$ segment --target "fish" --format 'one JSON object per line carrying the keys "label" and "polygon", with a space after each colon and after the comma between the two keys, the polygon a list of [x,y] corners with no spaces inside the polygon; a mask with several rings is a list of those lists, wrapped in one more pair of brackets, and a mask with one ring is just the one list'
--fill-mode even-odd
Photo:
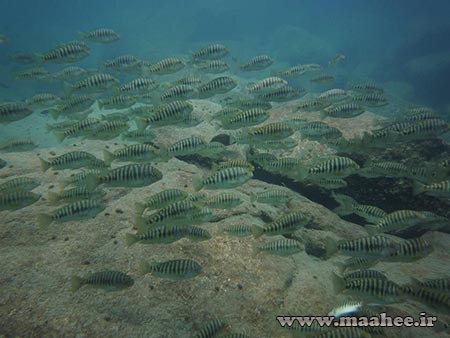
{"label": "fish", "polygon": [[86,132],[85,139],[103,140],[109,140],[113,139],[117,137],[121,134],[129,129],[129,125],[127,121],[119,120],[105,120],[107,121],[102,121],[99,125],[92,129]]}
{"label": "fish", "polygon": [[389,103],[386,97],[382,94],[377,93],[373,93],[371,92],[372,93],[368,93],[356,94],[351,96],[351,101],[361,105],[374,108],[381,107],[388,105]]}
{"label": "fish", "polygon": [[307,72],[308,70],[307,66],[299,64],[300,65],[296,65],[279,70],[274,72],[274,75],[276,75],[282,78],[297,78],[301,76]]}
{"label": "fish", "polygon": [[357,173],[357,175],[368,178],[379,177],[391,177],[395,178],[404,177],[409,177],[409,170],[407,166],[398,162],[384,161],[382,162],[370,162],[364,165]]}
{"label": "fish", "polygon": [[154,263],[142,262],[141,267],[141,274],[146,275],[144,274],[150,273],[154,276],[161,278],[169,279],[174,280],[184,280],[194,278],[202,272],[202,268],[196,261],[188,259],[176,259],[167,261]]}
{"label": "fish", "polygon": [[215,208],[220,209],[228,209],[233,208],[241,204],[242,202],[240,195],[232,192],[226,192],[210,197],[201,203],[205,206],[213,209]]}
{"label": "fish", "polygon": [[347,84],[347,88],[352,91],[356,91],[355,92],[368,94],[370,93],[383,94],[384,90],[376,84],[372,82],[350,82]]}
{"label": "fish", "polygon": [[41,81],[43,80],[47,80],[51,78],[51,72],[47,69],[46,68],[41,66],[36,66],[38,67],[35,67],[23,70],[16,73],[15,76],[16,79],[27,80],[37,80]]}
{"label": "fish", "polygon": [[90,274],[86,277],[72,276],[71,281],[71,288],[72,292],[75,292],[83,286],[88,285],[93,287],[102,288],[108,291],[117,291],[125,289],[130,287],[134,285],[134,281],[132,277],[122,272],[116,271],[103,271]]}
{"label": "fish", "polygon": [[347,259],[343,262],[339,262],[335,263],[338,269],[342,272],[346,270],[365,269],[366,269],[374,265],[378,262],[378,259],[368,258],[364,258],[356,256],[355,257],[351,257]]}
{"label": "fish", "polygon": [[239,113],[227,120],[223,120],[222,126],[226,129],[237,129],[242,127],[246,127],[255,125],[260,124],[268,119],[270,115],[267,111],[259,108],[253,108]]}
{"label": "fish", "polygon": [[82,199],[66,205],[54,211],[49,214],[42,213],[37,215],[37,222],[40,228],[46,227],[54,222],[60,223],[67,222],[75,220],[81,220],[90,218],[94,218],[98,214],[104,210],[106,206],[101,200],[97,199]]}
{"label": "fish", "polygon": [[331,103],[321,100],[317,98],[311,98],[313,99],[308,99],[300,102],[300,103],[295,106],[295,110],[298,111],[311,112],[316,111],[320,111],[331,105]]}
{"label": "fish", "polygon": [[358,116],[364,113],[365,112],[365,108],[357,104],[353,103],[343,103],[345,104],[341,104],[334,106],[329,107],[323,110],[322,109],[321,115],[324,119],[324,117],[345,118],[353,118]]}
{"label": "fish", "polygon": [[419,287],[436,290],[449,293],[450,291],[450,277],[445,277],[447,278],[429,279],[423,281],[419,281],[419,280],[415,278],[412,278],[413,284],[413,286]]}
{"label": "fish", "polygon": [[345,61],[346,57],[345,55],[337,53],[329,62],[329,66],[335,66],[339,64],[341,64]]}
{"label": "fish", "polygon": [[266,55],[259,55],[252,58],[244,64],[240,66],[240,70],[243,71],[247,72],[252,71],[257,71],[265,69],[272,65],[274,61],[272,58]]}
{"label": "fish", "polygon": [[269,189],[262,192],[257,193],[252,195],[251,200],[253,202],[263,203],[277,205],[285,203],[289,201],[292,197],[292,196],[288,191],[280,189]]}
{"label": "fish", "polygon": [[86,186],[90,189],[94,189],[97,185],[104,184],[111,187],[141,187],[150,185],[162,179],[164,174],[151,164],[147,163],[143,163],[141,164],[131,164],[118,167],[98,176],[87,176]]}
{"label": "fish", "polygon": [[395,262],[412,262],[423,258],[430,254],[433,250],[433,247],[425,240],[421,238],[413,238],[415,239],[410,239],[400,242],[397,249],[393,253],[386,257],[382,257],[384,261]]}
{"label": "fish", "polygon": [[186,85],[195,86],[195,87],[199,85],[203,82],[201,78],[196,76],[186,76],[180,79],[175,82],[175,85]]}
{"label": "fish", "polygon": [[21,52],[17,52],[9,56],[9,60],[15,63],[23,65],[27,65],[35,63],[39,60],[38,59],[36,55],[32,53]]}
{"label": "fish", "polygon": [[325,91],[318,95],[317,99],[322,100],[329,103],[336,103],[345,100],[349,97],[349,95],[345,90],[337,88],[336,88]]}
{"label": "fish", "polygon": [[85,32],[80,32],[80,37],[84,40],[90,41],[91,42],[102,43],[106,44],[107,43],[111,43],[119,40],[120,39],[120,35],[113,30],[109,28],[98,28],[93,30]]}
{"label": "fish", "polygon": [[201,138],[197,136],[191,136],[180,140],[170,145],[166,150],[166,152],[169,157],[178,156],[183,156],[195,154],[198,154],[206,148],[206,141]]}
{"label": "fish", "polygon": [[425,184],[415,181],[413,187],[413,194],[415,195],[424,194],[437,197],[442,197],[446,198],[450,197],[450,180],[446,180],[437,183]]}
{"label": "fish", "polygon": [[207,324],[203,326],[199,332],[193,337],[195,338],[212,338],[223,329],[226,325],[226,323],[217,318],[213,320],[208,322]]}
{"label": "fish", "polygon": [[287,85],[289,85],[287,81],[279,77],[271,76],[273,77],[268,77],[261,80],[251,85],[247,88],[250,93],[257,94],[261,94],[266,93],[273,90],[278,89]]}
{"label": "fish", "polygon": [[192,112],[194,108],[192,104],[186,101],[175,101],[170,103],[159,106],[154,113],[150,117],[146,118],[138,118],[136,121],[138,130],[143,130],[149,125],[154,128],[159,127],[170,125],[183,122],[189,117]]}
{"label": "fish", "polygon": [[89,134],[102,123],[100,119],[89,118],[87,119],[79,120],[72,125],[68,128],[61,131],[58,130],[54,131],[55,136],[59,142],[63,142],[65,138],[70,137],[77,137]]}
{"label": "fish", "polygon": [[345,180],[337,178],[319,178],[317,179],[309,179],[306,181],[308,184],[317,185],[322,188],[329,190],[332,190],[344,188],[348,186],[347,182]]}
{"label": "fish", "polygon": [[314,77],[309,80],[311,83],[320,84],[326,84],[331,83],[335,81],[335,77],[329,74],[321,74]]}
{"label": "fish", "polygon": [[[62,187],[66,187],[70,185],[74,185],[80,187],[85,187],[89,177],[95,177],[100,175],[105,172],[105,169],[91,169],[89,170],[84,170],[76,174],[73,174],[67,178],[62,182]],[[88,189],[91,190],[93,189]]]}
{"label": "fish", "polygon": [[79,79],[91,75],[96,72],[97,72],[97,70],[91,69],[86,69],[76,66],[68,66],[57,72],[52,74],[52,78],[56,80],[62,81],[66,81]]}
{"label": "fish", "polygon": [[152,74],[163,75],[172,74],[177,72],[184,68],[187,65],[182,60],[174,57],[169,57],[158,62],[145,68],[145,72]]}
{"label": "fish", "polygon": [[333,157],[309,168],[303,167],[303,166],[298,169],[298,177],[302,180],[306,178],[310,179],[313,178],[344,178],[348,176],[356,173],[360,168],[358,164],[350,158],[346,157]]}
{"label": "fish", "polygon": [[113,161],[128,162],[148,162],[156,159],[159,155],[158,149],[153,146],[149,144],[133,144],[120,149],[118,149],[113,152],[107,150],[103,150],[104,160],[107,165],[111,164]]}
{"label": "fish", "polygon": [[202,72],[216,74],[225,72],[229,70],[230,68],[228,64],[222,60],[213,60],[211,61],[210,61],[198,64],[198,70]]}
{"label": "fish", "polygon": [[212,175],[202,179],[199,175],[195,177],[193,183],[195,191],[199,191],[203,188],[208,189],[221,189],[234,188],[239,186],[245,183],[253,177],[253,173],[249,170],[241,167],[229,167],[216,172]]}
{"label": "fish", "polygon": [[227,76],[218,77],[213,79],[205,84],[198,87],[198,98],[203,99],[209,98],[215,95],[224,94],[232,90],[237,86],[237,81],[232,78]]}
{"label": "fish", "polygon": [[2,169],[8,165],[8,162],[0,158],[0,169]]}
{"label": "fish", "polygon": [[68,115],[73,118],[73,115],[89,111],[89,109],[95,102],[95,98],[89,95],[75,95],[63,100],[55,109],[51,109],[50,112],[51,115],[54,119],[58,119],[60,115]]}
{"label": "fish", "polygon": [[65,64],[75,63],[84,59],[90,55],[90,50],[88,46],[84,42],[80,41],[69,41],[71,42],[64,43],[48,51],[42,55],[38,55],[39,59],[44,63]]}
{"label": "fish", "polygon": [[85,199],[100,199],[106,195],[106,191],[102,190],[90,190],[83,186],[60,191],[59,193],[51,192],[48,193],[48,200],[50,205],[55,205],[60,204],[64,202],[70,203]]}
{"label": "fish", "polygon": [[38,201],[41,197],[41,195],[29,191],[19,190],[8,190],[0,192],[0,211],[9,210],[18,210],[26,207]]}
{"label": "fish", "polygon": [[360,269],[362,270],[358,270],[351,272],[345,273],[344,275],[340,276],[336,274],[336,277],[342,279],[346,282],[347,282],[353,279],[359,279],[372,278],[383,279],[387,280],[388,279],[386,275],[380,271],[367,269]]}
{"label": "fish", "polygon": [[239,224],[233,224],[231,225],[223,226],[222,231],[230,235],[238,237],[242,237],[251,236],[252,234],[252,227],[251,225]]}
{"label": "fish", "polygon": [[281,240],[270,241],[266,243],[255,248],[255,255],[261,252],[281,256],[290,256],[294,254],[298,253],[304,250],[303,245],[299,241],[291,239],[279,239]]}
{"label": "fish", "polygon": [[167,206],[160,209],[153,213],[148,216],[143,216],[139,214],[139,209],[135,219],[135,225],[140,233],[144,232],[160,224],[173,225],[185,224],[189,224],[188,218],[196,214],[202,209],[189,199],[185,199],[170,204]]}
{"label": "fish", "polygon": [[137,101],[135,97],[134,96],[126,95],[116,95],[100,100],[98,100],[98,105],[100,109],[123,109],[128,108],[134,105]]}
{"label": "fish", "polygon": [[192,58],[193,56],[194,61],[205,60],[214,60],[221,59],[230,53],[228,49],[225,45],[221,44],[210,44],[200,49],[194,53],[193,52]]}
{"label": "fish", "polygon": [[301,212],[292,212],[278,218],[272,222],[267,224],[262,227],[256,226],[256,225],[252,227],[252,232],[255,238],[257,238],[263,235],[269,236],[273,236],[293,233],[297,231],[301,228],[309,224],[312,218],[308,216]]}
{"label": "fish", "polygon": [[119,88],[119,92],[125,95],[140,95],[145,94],[159,87],[159,84],[157,83],[152,79],[148,77],[139,77],[128,82]]}
{"label": "fish", "polygon": [[327,254],[331,255],[337,252],[349,256],[370,259],[380,259],[393,254],[399,248],[399,241],[384,235],[376,235],[374,236],[367,236],[349,240],[344,240],[336,242],[330,239],[327,239],[326,246]]}
{"label": "fish", "polygon": [[334,279],[334,286],[336,291],[342,291],[346,294],[357,296],[368,302],[379,304],[388,304],[397,303],[403,301],[403,294],[401,289],[398,285],[391,281],[386,279],[372,278],[362,278],[358,279],[352,279],[346,282],[342,280]]}
{"label": "fish", "polygon": [[8,123],[24,119],[25,118],[33,113],[33,111],[26,103],[20,102],[14,102],[12,103],[4,103],[0,104],[0,123]]}
{"label": "fish", "polygon": [[266,124],[248,129],[246,137],[244,139],[251,143],[255,143],[273,140],[281,140],[293,135],[294,134],[294,130],[289,124],[281,122],[272,122]]}
{"label": "fish", "polygon": [[327,140],[331,139],[331,140],[342,137],[342,133],[338,128],[332,127],[325,123],[320,121],[313,121],[311,122],[307,122],[299,126],[298,129],[300,132],[302,138],[306,138],[314,140],[323,140],[323,139]]}
{"label": "fish", "polygon": [[42,94],[37,94],[32,96],[32,97],[26,99],[25,102],[31,109],[42,108],[46,108],[51,107],[57,104],[61,101],[61,98],[53,94],[49,93],[40,93]]}
{"label": "fish", "polygon": [[439,216],[431,212],[408,210],[397,210],[380,219],[375,225],[366,225],[366,229],[370,234],[383,233],[396,233],[403,232],[409,229],[414,228],[438,229],[450,223],[450,222],[447,218]]}
{"label": "fish", "polygon": [[146,198],[145,198],[143,202],[137,202],[135,205],[137,215],[138,214],[143,214],[146,209],[150,209],[151,210],[156,209],[160,209],[168,206],[174,203],[187,199],[189,195],[188,193],[182,190],[174,188],[166,189],[159,192]]}
{"label": "fish", "polygon": [[112,88],[116,87],[117,88],[120,83],[118,79],[109,74],[105,73],[97,73],[77,82],[73,84],[68,87],[71,92],[76,93],[84,92],[85,93],[100,93]]}
{"label": "fish", "polygon": [[28,138],[24,138],[22,139],[14,139],[0,144],[0,150],[3,152],[16,152],[29,151],[34,149],[38,147],[38,144],[33,141],[32,139]]}
{"label": "fish", "polygon": [[155,135],[153,131],[151,130],[130,130],[132,131],[127,131],[122,133],[121,136],[122,140],[136,142],[143,143],[150,142],[155,139]]}
{"label": "fish", "polygon": [[263,101],[278,102],[285,102],[298,99],[306,94],[306,90],[301,87],[292,87],[287,85],[261,94],[257,97]]}
{"label": "fish", "polygon": [[198,90],[193,87],[189,85],[177,85],[173,87],[172,87],[167,90],[161,95],[160,100],[164,102],[169,102],[179,100],[193,99],[194,98],[198,95],[197,91]]}
{"label": "fish", "polygon": [[0,193],[12,192],[15,191],[30,191],[34,189],[40,185],[40,182],[36,179],[25,176],[19,176],[6,181],[0,183]]}
{"label": "fish", "polygon": [[135,56],[127,54],[128,55],[122,55],[115,58],[111,60],[107,60],[104,64],[104,67],[108,70],[110,69],[119,72],[127,72],[131,73],[135,72],[139,72],[141,71],[142,61],[136,58]]}
{"label": "fish", "polygon": [[92,165],[97,166],[96,157],[88,152],[82,151],[72,151],[59,156],[50,158],[47,161],[41,158],[40,157],[41,168],[44,173],[51,168],[55,170],[74,169],[82,168],[84,167],[88,168],[92,168]]}
{"label": "fish", "polygon": [[413,286],[405,285],[407,286],[402,287],[402,291],[406,294],[413,297],[442,311],[445,313],[448,313],[450,306],[450,297],[449,293],[436,290],[428,288]]}
{"label": "fish", "polygon": [[147,231],[142,233],[134,234],[127,233],[125,239],[127,246],[131,246],[135,243],[148,244],[169,244],[179,240],[189,235],[190,227],[186,226],[172,225],[168,226],[164,225],[159,225]]}
{"label": "fish", "polygon": [[331,317],[339,318],[345,316],[350,316],[350,315],[354,316],[360,313],[364,306],[364,304],[362,301],[354,300],[348,300],[334,307],[333,308],[328,314],[328,316],[333,316]]}

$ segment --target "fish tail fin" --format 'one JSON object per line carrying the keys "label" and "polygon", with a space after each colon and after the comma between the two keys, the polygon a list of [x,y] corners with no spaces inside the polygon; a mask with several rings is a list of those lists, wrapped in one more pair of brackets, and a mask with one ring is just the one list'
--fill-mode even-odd
{"label": "fish tail fin", "polygon": [[253,225],[251,229],[252,235],[253,233],[254,238],[258,238],[262,236],[263,232],[263,228],[256,225]]}
{"label": "fish tail fin", "polygon": [[142,132],[143,131],[147,128],[148,125],[147,120],[146,118],[139,117],[135,119],[135,121],[138,131]]}
{"label": "fish tail fin", "polygon": [[77,276],[72,276],[71,279],[71,291],[74,292],[75,292],[85,284],[85,279]]}
{"label": "fish tail fin", "polygon": [[105,164],[108,166],[110,166],[113,161],[114,161],[115,157],[113,153],[107,150],[103,150],[103,155]]}
{"label": "fish tail fin", "polygon": [[327,237],[325,241],[326,252],[328,257],[333,255],[334,254],[338,251],[338,246],[337,242],[330,237]]}
{"label": "fish tail fin", "polygon": [[372,235],[376,235],[379,232],[377,227],[375,226],[377,225],[371,224],[366,224],[364,227],[368,233],[368,234],[372,236]]}
{"label": "fish tail fin", "polygon": [[201,177],[202,176],[196,176],[193,178],[193,182],[194,190],[197,191],[201,190],[203,187],[203,181]]}
{"label": "fish tail fin", "polygon": [[58,193],[52,192],[48,192],[48,200],[50,205],[57,205],[59,202],[60,197]]}
{"label": "fish tail fin", "polygon": [[45,227],[51,224],[53,220],[51,216],[52,215],[46,214],[39,214],[37,217],[37,222],[40,228]]}
{"label": "fish tail fin", "polygon": [[136,202],[135,205],[136,216],[137,215],[142,215],[144,212],[146,208],[145,203],[140,202]]}
{"label": "fish tail fin", "polygon": [[145,261],[142,261],[139,266],[139,273],[142,275],[144,275],[152,271],[152,265],[149,263]]}
{"label": "fish tail fin", "polygon": [[51,167],[50,162],[47,161],[41,158],[39,158],[41,166],[42,171],[45,172]]}
{"label": "fish tail fin", "polygon": [[423,193],[424,191],[425,193],[425,184],[422,183],[417,181],[414,181],[413,184],[413,195],[418,195]]}
{"label": "fish tail fin", "polygon": [[138,236],[134,234],[128,233],[125,236],[126,245],[129,246],[130,246],[135,243],[139,241]]}
{"label": "fish tail fin", "polygon": [[334,271],[332,273],[332,279],[333,287],[336,293],[340,293],[343,289],[344,291],[345,283],[343,279],[340,275],[336,274],[338,273]]}
{"label": "fish tail fin", "polygon": [[61,143],[63,142],[66,136],[64,133],[64,132],[59,131],[55,131],[54,134],[58,142]]}

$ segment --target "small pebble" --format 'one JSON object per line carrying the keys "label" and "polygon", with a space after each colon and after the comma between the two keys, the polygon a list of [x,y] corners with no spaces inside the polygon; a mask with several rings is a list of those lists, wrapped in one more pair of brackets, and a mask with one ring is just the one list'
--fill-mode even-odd
{"label": "small pebble", "polygon": [[237,286],[239,290],[242,290],[243,289],[243,285],[242,284],[238,284]]}
{"label": "small pebble", "polygon": [[69,239],[70,238],[66,237],[65,236],[64,241],[68,241]]}
{"label": "small pebble", "polygon": [[122,209],[116,209],[115,212],[119,214],[123,214],[124,213]]}
{"label": "small pebble", "polygon": [[56,235],[53,235],[51,238],[51,240],[55,240],[57,238]]}
{"label": "small pebble", "polygon": [[54,187],[54,185],[51,185],[50,184],[49,189],[53,189]]}
{"label": "small pebble", "polygon": [[116,240],[113,241],[114,244],[118,244],[118,241]]}
{"label": "small pebble", "polygon": [[110,216],[110,213],[106,213],[103,215],[107,216]]}
{"label": "small pebble", "polygon": [[86,260],[87,261],[83,261],[82,264],[85,265],[90,265],[90,262]]}
{"label": "small pebble", "polygon": [[59,172],[56,171],[52,174],[56,175],[59,175]]}
{"label": "small pebble", "polygon": [[52,151],[50,151],[49,154],[53,156],[57,155],[56,154],[56,152]]}
{"label": "small pebble", "polygon": [[184,188],[187,188],[189,186],[186,184],[185,183]]}

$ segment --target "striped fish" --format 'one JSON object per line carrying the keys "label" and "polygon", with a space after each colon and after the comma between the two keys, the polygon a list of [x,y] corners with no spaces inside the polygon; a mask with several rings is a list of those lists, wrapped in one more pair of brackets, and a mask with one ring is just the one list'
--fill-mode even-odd
{"label": "striped fish", "polygon": [[143,261],[141,268],[141,273],[144,274],[150,273],[154,276],[161,278],[176,280],[181,280],[194,278],[202,272],[202,267],[195,261],[188,259],[176,259],[163,262],[155,263],[151,264]]}
{"label": "striped fish", "polygon": [[92,218],[105,209],[105,204],[101,200],[95,199],[87,199],[83,200],[80,200],[67,205],[54,211],[50,214],[38,214],[37,222],[40,227],[44,227],[49,225],[54,222],[60,223],[75,220],[79,220],[83,219]]}
{"label": "striped fish", "polygon": [[76,291],[84,285],[88,285],[94,287],[101,288],[105,289],[109,291],[118,291],[130,287],[134,284],[134,280],[129,276],[123,272],[115,271],[105,271],[101,272],[97,272],[92,274],[87,277],[72,276],[71,283],[71,288],[72,292]]}

